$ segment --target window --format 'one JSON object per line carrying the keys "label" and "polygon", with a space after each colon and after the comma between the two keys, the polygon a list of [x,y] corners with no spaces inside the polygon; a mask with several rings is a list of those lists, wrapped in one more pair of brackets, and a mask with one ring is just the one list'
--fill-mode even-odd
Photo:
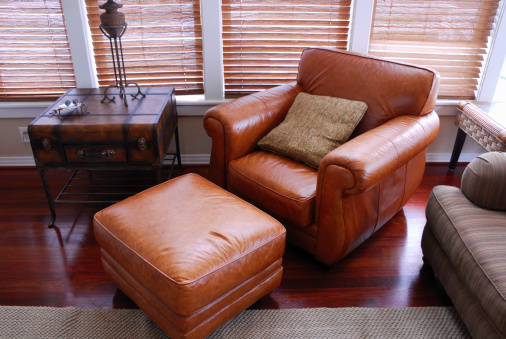
{"label": "window", "polygon": [[290,1],[272,0],[222,0],[223,57],[225,85],[225,95],[233,95],[251,93],[296,80],[298,64],[302,50],[307,47],[330,47],[346,49],[348,40],[351,5],[351,0],[294,0]]}
{"label": "window", "polygon": [[0,101],[22,101],[55,99],[70,88],[75,87],[74,71],[69,49],[63,16],[59,0],[36,0],[28,2],[0,0],[0,35],[2,39],[0,46]]}
{"label": "window", "polygon": [[[205,55],[202,46],[201,8],[199,0],[116,0],[122,4],[128,27],[122,38],[127,79],[143,86],[175,86],[178,94],[203,94],[205,75],[210,99],[222,99],[224,89],[227,97],[259,91],[295,80],[301,51],[307,47],[317,46],[350,49],[435,68],[443,75],[439,98],[460,99],[473,99],[479,85],[482,98],[494,90],[496,84],[490,85],[490,72],[483,74],[484,60],[492,55],[494,70],[498,59],[502,61],[504,52],[489,48],[491,36],[503,36],[506,14],[497,15],[497,23],[493,23],[501,2],[504,8],[505,0],[433,0],[421,1],[399,0],[207,0],[203,3],[207,37]],[[0,48],[0,101],[52,100],[77,84],[96,85],[95,68],[89,71],[94,59],[100,88],[114,84],[114,72],[109,42],[99,29],[99,15],[105,12],[97,7],[107,0],[50,0],[16,1],[0,0],[0,32],[3,39]],[[77,13],[75,3],[86,5],[93,49],[89,53],[87,44],[78,44],[90,35],[86,27],[72,17]],[[71,41],[86,49],[84,54],[79,49],[69,51],[66,28],[60,3],[62,1]],[[353,36],[359,41],[371,40],[361,45],[350,42]],[[369,21],[374,7],[373,25],[359,23]],[[351,11],[358,20],[350,22]],[[71,52],[78,54],[72,61]]]}
{"label": "window", "polygon": [[496,89],[494,94],[493,101],[502,102],[506,102],[506,59],[505,57],[502,67],[498,81]]}
{"label": "window", "polygon": [[[177,94],[199,94],[203,93],[202,37],[200,19],[200,5],[198,0],[132,0],[120,2],[124,5],[119,11],[125,14],[127,28],[121,40],[123,49],[126,77],[129,82],[135,82],[141,86],[175,86]],[[104,1],[92,0],[86,0],[86,4],[92,37],[99,87],[105,87],[115,83],[112,59],[109,42],[99,29],[100,15],[104,10],[97,8]]]}
{"label": "window", "polygon": [[436,0],[424,1],[396,0],[376,0],[369,49],[369,53],[376,55],[431,67],[437,70],[441,75],[441,84],[439,92],[439,98],[466,99],[474,99],[481,73],[488,50],[491,35],[500,0]]}

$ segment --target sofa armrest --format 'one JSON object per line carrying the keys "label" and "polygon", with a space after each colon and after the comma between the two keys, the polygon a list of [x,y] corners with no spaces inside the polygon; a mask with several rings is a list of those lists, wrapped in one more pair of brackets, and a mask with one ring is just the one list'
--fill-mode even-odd
{"label": "sofa armrest", "polygon": [[254,150],[258,141],[283,120],[296,97],[302,89],[296,82],[289,84],[272,88],[268,90],[245,96],[217,106],[207,111],[204,117],[204,127],[207,133],[212,139],[211,161],[209,171],[210,180],[222,187],[226,187],[226,167],[229,162]]}
{"label": "sofa armrest", "polygon": [[331,166],[337,166],[348,171],[350,175],[344,193],[348,195],[362,193],[373,187],[390,174],[405,164],[435,140],[439,130],[439,118],[435,111],[423,116],[403,116],[397,117],[382,125],[358,136],[342,145],[325,156],[319,167],[319,182],[323,181],[325,174]]}
{"label": "sofa armrest", "polygon": [[472,203],[484,209],[506,211],[506,152],[487,152],[473,159],[467,166],[462,176],[461,183],[461,190]]}

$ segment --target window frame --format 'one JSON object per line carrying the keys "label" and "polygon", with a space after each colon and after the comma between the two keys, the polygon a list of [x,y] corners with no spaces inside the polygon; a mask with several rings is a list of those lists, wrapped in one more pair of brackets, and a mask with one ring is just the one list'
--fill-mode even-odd
{"label": "window frame", "polygon": [[[221,0],[203,0],[201,4],[201,14],[203,37],[204,79],[204,95],[178,95],[178,105],[188,105],[192,106],[205,105],[215,105],[227,101],[224,96],[223,64],[221,34]],[[91,44],[91,37],[85,10],[84,0],[61,0],[69,38],[69,42],[75,71],[76,83],[78,87],[98,87],[98,83]],[[506,4],[504,4],[495,30],[493,39],[478,90],[477,99],[481,101],[491,100],[496,87],[500,68],[506,55],[506,45],[498,43],[506,40]],[[352,0],[352,16],[350,26],[350,34],[348,50],[367,54],[374,0]],[[0,103],[0,108],[28,107],[27,102]],[[459,100],[439,99],[436,105],[455,105]],[[40,102],[36,104],[30,106],[45,107],[51,102]]]}
{"label": "window frame", "polygon": [[492,101],[499,79],[503,63],[506,57],[506,44],[503,43],[506,41],[506,0],[503,0],[501,9],[497,16],[497,22],[492,39],[490,44],[490,48],[482,75],[476,96],[478,101]]}
{"label": "window frame", "polygon": [[[479,46],[479,49],[484,49],[485,53],[478,52],[475,58],[483,58],[480,60],[459,60],[456,62],[457,69],[461,70],[460,66],[464,66],[461,74],[447,74],[450,72],[444,70],[440,70],[441,76],[441,86],[438,101],[445,102],[443,101],[458,102],[461,100],[480,101],[491,101],[499,75],[500,68],[496,61],[490,61],[499,54],[500,44],[494,42],[499,41],[498,36],[504,28],[505,24],[501,25],[506,1],[504,0],[495,0],[498,4],[499,10],[495,15],[490,34],[486,38],[488,47]],[[380,33],[371,30],[371,35],[382,35],[386,34],[387,38],[381,37],[379,42],[373,41],[374,46],[371,54],[380,56],[387,55],[392,55],[392,58],[406,59],[413,58],[419,58],[427,61],[428,67],[434,67],[437,71],[439,62],[444,62],[445,57],[434,60],[434,66],[431,66],[430,55],[438,53],[434,51],[430,52],[417,54],[416,49],[414,51],[409,47],[399,47],[403,51],[398,54],[392,49],[400,42],[396,36],[391,41],[388,37],[390,34],[397,35],[395,28],[398,22],[398,11],[404,11],[403,7],[405,3],[402,0],[397,3],[394,1],[385,1],[386,7],[381,8],[384,11],[392,7],[394,8],[390,14],[394,17],[385,19],[386,12],[380,11],[379,27],[384,27],[385,23],[393,21],[392,27],[393,31],[387,30],[385,34],[382,28]],[[465,36],[461,35],[456,37],[458,43],[482,44],[486,42],[479,36],[483,29],[488,29],[488,27],[478,26],[473,32],[473,41],[466,41],[470,36]],[[421,35],[425,41],[424,32],[421,28],[431,24],[423,21],[425,17],[422,13],[419,21],[413,21],[414,24],[412,29],[408,29],[407,36],[413,38],[415,33]],[[436,37],[427,36],[428,41],[433,41],[434,45],[429,46],[436,48],[446,47],[444,39],[438,42]],[[466,46],[462,46],[453,53],[456,57],[466,49],[478,48],[471,45]],[[420,4],[420,5],[429,11],[432,11],[433,2]],[[466,4],[471,2],[467,1],[462,4],[463,6],[452,17],[460,16],[459,12],[467,9]],[[439,6],[439,2],[435,2],[435,17],[443,13],[437,12],[443,8]],[[478,77],[472,76],[462,73],[472,71],[476,71],[478,69]],[[452,33],[460,34],[452,27],[447,27],[450,28],[450,35],[453,39]],[[482,13],[480,10],[480,21],[486,18],[488,24],[490,16],[482,17]],[[480,6],[487,6],[490,0],[483,0]],[[446,5],[457,2],[457,0],[446,1]],[[463,89],[461,87],[476,87],[471,91],[468,90],[471,88]],[[473,62],[480,63],[481,66],[472,66]],[[434,29],[439,30],[443,28],[436,25]],[[409,42],[414,43],[414,40],[409,39],[403,42]],[[469,53],[465,56],[474,57],[474,55]],[[452,82],[456,83],[452,86],[448,85]],[[443,15],[451,15],[451,12]],[[472,14],[470,20],[474,20]],[[475,97],[471,99],[471,93]],[[453,40],[447,42],[451,44]],[[384,51],[382,47],[387,47]],[[448,96],[448,91],[452,94]],[[425,11],[422,7],[421,12]],[[472,64],[466,64],[470,61]],[[496,64],[499,69],[496,70]],[[474,35],[479,35],[475,38]],[[379,9],[374,8],[375,11]],[[375,23],[369,27],[372,27]]]}
{"label": "window frame", "polygon": [[288,1],[272,0],[222,0],[223,57],[224,61],[225,97],[236,97],[258,92],[280,85],[292,83],[297,77],[299,61],[303,50],[308,47],[333,48],[347,49],[349,42],[349,35],[351,16],[351,0],[292,0]]}

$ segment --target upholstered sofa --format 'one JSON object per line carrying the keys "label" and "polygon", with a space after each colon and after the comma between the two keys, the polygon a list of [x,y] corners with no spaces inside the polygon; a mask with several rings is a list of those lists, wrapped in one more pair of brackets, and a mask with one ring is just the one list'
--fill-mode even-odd
{"label": "upholstered sofa", "polygon": [[482,155],[472,161],[464,171],[461,182],[461,188],[446,186],[436,186],[431,193],[426,210],[427,223],[422,236],[422,247],[425,263],[430,265],[436,274],[470,332],[473,338],[506,338],[506,153],[490,152]]}
{"label": "upholstered sofa", "polygon": [[[338,261],[362,243],[397,213],[410,198],[420,183],[425,167],[425,148],[436,138],[439,128],[438,114],[433,111],[439,86],[439,75],[431,69],[370,56],[333,49],[309,48],[302,53],[296,82],[242,97],[212,108],[204,115],[204,127],[212,141],[209,177],[211,181],[259,207],[280,221],[287,228],[287,241],[311,253],[319,261],[328,265]],[[328,153],[316,169],[289,157],[260,149],[256,144],[282,122],[300,92],[316,95],[364,102],[368,105],[365,114],[353,131],[348,141]]]}

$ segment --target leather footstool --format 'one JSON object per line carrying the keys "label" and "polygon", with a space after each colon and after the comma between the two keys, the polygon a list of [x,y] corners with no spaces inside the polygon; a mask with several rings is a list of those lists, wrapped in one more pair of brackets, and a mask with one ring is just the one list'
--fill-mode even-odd
{"label": "leather footstool", "polygon": [[115,284],[139,306],[146,314],[172,338],[199,338],[207,336],[233,317],[270,292],[280,284],[282,273],[282,257],[285,246],[285,229],[276,220],[244,201],[195,174],[187,174],[151,188],[96,213],[94,220],[95,237],[101,248],[101,255],[104,268]]}

